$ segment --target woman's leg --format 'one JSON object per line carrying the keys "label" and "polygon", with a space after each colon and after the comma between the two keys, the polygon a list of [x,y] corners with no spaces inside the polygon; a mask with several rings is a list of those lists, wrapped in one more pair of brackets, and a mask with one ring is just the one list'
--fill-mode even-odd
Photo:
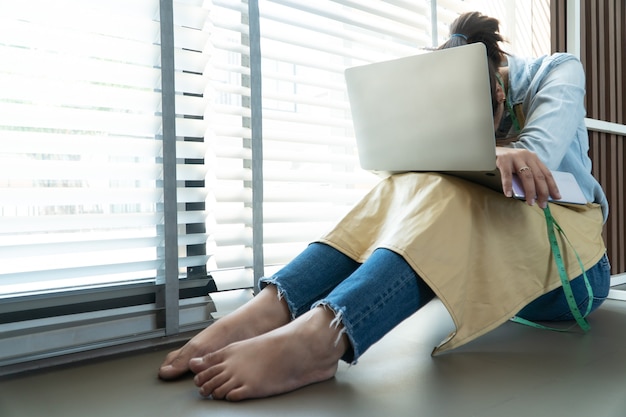
{"label": "woman's leg", "polygon": [[366,263],[327,296],[313,305],[331,309],[335,315],[334,323],[342,326],[350,342],[350,349],[341,357],[344,361],[354,364],[367,349],[395,327],[434,298],[434,293],[409,265],[402,256],[388,249],[376,249]]}
{"label": "woman's leg", "polygon": [[[337,286],[313,308],[288,324],[263,335],[231,344],[222,349],[191,361],[191,369],[197,373],[195,381],[203,395],[221,399],[236,400],[280,394],[316,382],[331,378],[336,372],[338,359],[342,359],[354,363],[363,352],[398,324],[432,299],[434,295],[430,289],[415,273],[400,255],[385,249],[379,249],[351,275]],[[285,298],[290,298],[289,289],[283,287]]]}
{"label": "woman's leg", "polygon": [[[516,316],[532,321],[563,321],[574,320],[562,287],[560,287],[541,296],[522,309]],[[599,262],[588,270],[586,274],[593,291],[592,311],[598,308],[606,298],[608,294],[610,286],[610,266],[606,254]],[[571,287],[579,309],[583,315],[587,308],[589,302],[589,298],[586,286],[582,274],[571,281]]]}
{"label": "woman's leg", "polygon": [[[256,296],[243,306],[212,324],[193,338],[183,347],[169,353],[160,368],[159,375],[162,379],[175,379],[189,371],[189,362],[192,358],[199,357],[222,348],[231,343],[260,335],[288,323],[290,319],[310,310],[312,303],[325,295],[340,282],[352,273],[360,264],[327,245],[316,243],[310,245],[297,257],[272,277],[262,280],[261,285],[264,289]],[[285,298],[285,290],[290,295]]]}

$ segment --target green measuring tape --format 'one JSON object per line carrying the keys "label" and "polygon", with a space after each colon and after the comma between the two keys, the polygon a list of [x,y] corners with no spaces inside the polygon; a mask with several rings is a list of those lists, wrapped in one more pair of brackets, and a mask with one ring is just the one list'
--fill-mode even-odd
{"label": "green measuring tape", "polygon": [[[548,206],[544,210],[546,221],[548,236],[552,252],[558,271],[567,302],[571,312],[579,327],[584,331],[588,331],[590,327],[585,318],[591,311],[593,298],[593,291],[585,272],[584,266],[578,254],[564,232],[553,217]],[[555,230],[562,235],[573,251],[580,266],[587,291],[589,296],[586,310],[583,315],[579,309],[570,284],[556,236]],[[512,321],[537,328],[562,332],[569,331],[573,326],[563,329],[545,326],[516,316],[511,319]]]}

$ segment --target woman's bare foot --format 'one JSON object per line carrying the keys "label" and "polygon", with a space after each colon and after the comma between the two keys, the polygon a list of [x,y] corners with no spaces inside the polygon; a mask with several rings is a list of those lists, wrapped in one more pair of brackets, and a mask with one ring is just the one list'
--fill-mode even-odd
{"label": "woman's bare foot", "polygon": [[285,301],[278,298],[276,286],[268,285],[251,300],[240,308],[218,320],[195,336],[181,348],[171,352],[167,355],[159,370],[159,378],[166,380],[176,379],[189,371],[189,362],[192,358],[196,358],[220,349],[234,342],[257,336],[284,325],[290,321],[291,316]]}
{"label": "woman's bare foot", "polygon": [[341,333],[341,327],[331,326],[334,315],[332,311],[319,306],[286,325],[259,336],[231,344],[222,349],[191,361],[190,366],[193,372],[197,373],[194,381],[200,388],[201,395],[232,401],[270,396],[288,392],[307,385],[329,379],[335,375],[339,360],[349,346],[349,342],[346,335]]}

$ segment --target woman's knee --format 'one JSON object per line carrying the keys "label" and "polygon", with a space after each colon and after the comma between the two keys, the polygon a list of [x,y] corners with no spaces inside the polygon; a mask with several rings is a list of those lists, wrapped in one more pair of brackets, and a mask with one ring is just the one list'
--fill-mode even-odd
{"label": "woman's knee", "polygon": [[[570,281],[571,288],[579,310],[584,313],[587,309],[590,301],[592,304],[589,313],[597,309],[604,301],[608,295],[610,287],[610,265],[606,254],[601,260],[588,270],[585,273],[587,282],[585,280],[585,275],[581,275]],[[574,320],[564,291],[562,287],[558,287],[534,300],[521,310],[517,315],[522,318],[529,320],[540,321],[559,321]],[[590,294],[586,283],[588,282],[591,288],[591,294]]]}

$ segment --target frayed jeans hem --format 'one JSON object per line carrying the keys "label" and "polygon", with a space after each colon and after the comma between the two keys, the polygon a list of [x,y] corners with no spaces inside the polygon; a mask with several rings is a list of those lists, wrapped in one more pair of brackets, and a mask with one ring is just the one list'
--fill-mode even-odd
{"label": "frayed jeans hem", "polygon": [[269,285],[272,285],[276,287],[278,300],[280,301],[284,300],[286,303],[290,312],[291,318],[293,321],[298,315],[298,309],[291,301],[290,303],[289,297],[285,297],[285,292],[280,283],[276,279],[272,278],[261,278],[259,282],[259,286],[260,290],[262,290]]}
{"label": "frayed jeans hem", "polygon": [[335,317],[328,326],[336,329],[342,327],[338,334],[335,344],[336,347],[344,333],[349,341],[349,347],[341,358],[345,362],[351,365],[356,365],[361,354],[358,348],[358,345],[352,335],[350,324],[344,320],[345,307],[342,308],[326,300],[320,300],[312,305],[311,309],[318,307],[331,310]]}

